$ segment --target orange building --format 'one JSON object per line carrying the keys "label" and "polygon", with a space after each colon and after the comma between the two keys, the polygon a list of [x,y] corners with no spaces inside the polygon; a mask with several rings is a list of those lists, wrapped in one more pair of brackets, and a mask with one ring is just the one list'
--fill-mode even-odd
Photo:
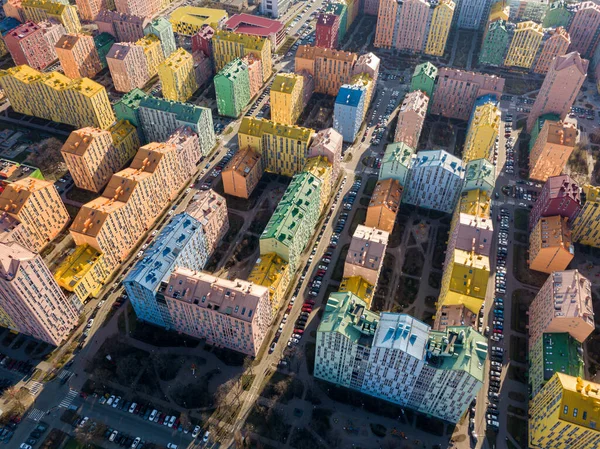
{"label": "orange building", "polygon": [[249,148],[239,150],[227,165],[222,172],[223,187],[226,194],[247,199],[252,193],[254,189],[260,180],[263,173],[263,168],[260,155],[248,147]]}
{"label": "orange building", "polygon": [[550,217],[541,217],[530,235],[529,258],[529,263],[530,269],[547,273],[549,274],[555,271],[565,270],[574,256],[574,248],[571,242],[571,232],[568,226],[568,217],[554,216]]}
{"label": "orange building", "polygon": [[107,55],[107,62],[113,82],[115,90],[122,92],[128,92],[136,88],[141,88],[150,80],[150,74],[146,57],[142,47],[134,44],[124,42],[113,44]]}
{"label": "orange building", "polygon": [[382,181],[378,181],[371,197],[366,217],[365,226],[371,228],[376,228],[391,233],[394,227],[396,216],[400,205],[402,193],[402,188],[397,180],[391,178]]}
{"label": "orange building", "polygon": [[73,131],[63,146],[61,152],[76,186],[83,189],[98,192],[106,185],[114,173],[124,167],[127,162],[134,156],[139,147],[139,138],[135,127],[126,121],[119,121],[110,130],[88,127]]}
{"label": "orange building", "polygon": [[102,65],[92,36],[83,34],[64,34],[55,45],[55,50],[65,75],[72,79],[87,77],[92,78],[102,70]]}
{"label": "orange building", "polygon": [[561,56],[566,54],[571,43],[571,40],[568,32],[563,27],[559,27],[549,32],[550,36],[545,41],[534,68],[534,73],[541,74],[545,74],[547,73],[552,62],[556,56]]}
{"label": "orange building", "polygon": [[8,184],[0,196],[0,208],[2,212],[0,219],[0,240],[4,242],[16,241],[33,252],[39,252],[63,230],[70,218],[57,190],[52,182],[30,177]]}
{"label": "orange building", "polygon": [[332,96],[336,96],[340,88],[343,84],[350,84],[352,79],[354,66],[357,61],[358,57],[356,53],[334,50],[328,48],[324,48],[305,45],[300,45],[296,53],[295,60],[295,73],[299,73],[304,70],[313,76],[315,84],[314,92],[326,94]]}
{"label": "orange building", "polygon": [[532,179],[544,182],[550,177],[561,175],[576,143],[577,137],[577,129],[573,124],[546,120],[543,125],[531,150],[530,157],[530,179]]}

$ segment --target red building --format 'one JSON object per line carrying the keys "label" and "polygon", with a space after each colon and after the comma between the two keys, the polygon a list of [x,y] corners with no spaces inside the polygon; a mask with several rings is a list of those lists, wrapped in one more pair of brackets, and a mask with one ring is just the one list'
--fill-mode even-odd
{"label": "red building", "polygon": [[16,65],[21,65],[26,64],[37,70],[42,70],[56,60],[56,54],[53,48],[51,48],[44,34],[43,30],[35,23],[29,21],[15,28],[8,33],[4,37],[5,44],[13,59]]}
{"label": "red building", "polygon": [[529,226],[530,230],[534,228],[540,218],[545,217],[559,216],[568,218],[571,224],[574,219],[579,213],[581,205],[580,187],[567,175],[561,175],[548,178],[539,195],[530,214]]}
{"label": "red building", "polygon": [[337,49],[338,41],[338,35],[340,23],[340,19],[339,16],[331,14],[319,14],[317,20],[316,31],[315,46],[326,48]]}
{"label": "red building", "polygon": [[243,13],[234,15],[228,19],[224,26],[226,30],[238,33],[259,36],[265,38],[270,38],[272,49],[275,49],[284,42],[286,34],[284,28],[284,24],[276,20]]}
{"label": "red building", "polygon": [[213,28],[208,25],[203,25],[199,32],[192,36],[192,53],[196,53],[201,51],[208,57],[212,59],[213,52],[212,47],[212,39],[214,35],[215,31]]}

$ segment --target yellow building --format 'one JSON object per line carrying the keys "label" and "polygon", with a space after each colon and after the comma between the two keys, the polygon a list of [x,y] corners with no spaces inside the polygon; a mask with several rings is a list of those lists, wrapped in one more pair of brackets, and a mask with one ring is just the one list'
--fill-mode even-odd
{"label": "yellow building", "polygon": [[170,21],[173,26],[173,31],[180,34],[191,36],[197,33],[201,29],[203,25],[209,25],[216,30],[222,27],[228,18],[227,12],[223,10],[190,6],[185,6],[176,9],[171,15]]}
{"label": "yellow building", "polygon": [[56,1],[44,0],[23,0],[22,3],[23,14],[26,21],[29,20],[38,23],[49,19],[53,19],[61,23],[65,28],[68,33],[77,33],[81,31],[81,26],[76,7],[72,6],[67,3],[61,3]]}
{"label": "yellow building", "polygon": [[314,134],[314,130],[296,126],[279,124],[268,120],[251,117],[243,117],[238,133],[238,148],[251,148],[262,156],[264,170],[287,176],[291,176],[302,171],[305,165],[309,148]]}
{"label": "yellow building", "polygon": [[582,187],[582,205],[581,210],[573,223],[572,232],[572,237],[573,241],[586,245],[594,247],[600,247],[600,187],[587,184]]}
{"label": "yellow building", "polygon": [[253,283],[268,288],[269,292],[269,297],[271,301],[271,308],[275,315],[281,306],[290,281],[289,265],[285,260],[275,253],[270,253],[266,254],[261,254],[250,274],[247,280]]}
{"label": "yellow building", "polygon": [[302,75],[291,73],[281,73],[276,75],[272,85],[270,93],[271,103],[271,119],[275,122],[290,125],[295,125],[302,112],[303,106],[303,79]]}
{"label": "yellow building", "polygon": [[435,56],[443,56],[445,51],[447,41],[451,27],[456,4],[451,0],[440,0],[439,4],[435,7],[431,18],[431,22],[424,52],[427,54]]}
{"label": "yellow building", "polygon": [[585,449],[596,448],[600,446],[600,431],[597,424],[600,419],[600,384],[584,380],[580,378],[557,372],[532,399],[529,406],[529,447],[536,449]]}
{"label": "yellow building", "polygon": [[500,0],[492,4],[490,8],[490,12],[488,18],[488,24],[495,21],[499,20],[508,21],[510,8],[507,2]]}
{"label": "yellow building", "polygon": [[182,48],[177,48],[158,68],[158,73],[162,87],[163,97],[169,100],[184,102],[188,100],[199,87],[194,72],[194,63],[192,55]]}
{"label": "yellow building", "polygon": [[491,199],[488,192],[480,189],[470,190],[462,193],[460,199],[459,198],[458,212],[455,211],[455,216],[461,213],[472,215],[477,217],[486,218],[490,217]]}
{"label": "yellow building", "polygon": [[308,158],[304,167],[303,170],[312,174],[322,181],[320,192],[320,212],[322,212],[329,201],[332,192],[333,182],[333,167],[326,157],[322,156]]}
{"label": "yellow building", "polygon": [[526,21],[517,24],[504,62],[505,66],[512,67],[519,67],[527,69],[531,69],[544,35],[542,26],[532,21]]}
{"label": "yellow building", "polygon": [[478,313],[485,298],[490,274],[490,268],[489,257],[470,251],[455,249],[449,264],[445,268],[442,280],[441,292],[439,297],[438,308],[444,305],[448,306],[453,305],[463,305],[474,313]]}
{"label": "yellow building", "polygon": [[75,250],[55,272],[54,277],[60,287],[75,294],[82,303],[91,295],[96,297],[110,274],[105,267],[102,253],[89,245],[86,244],[77,246]]}
{"label": "yellow building", "polygon": [[164,53],[162,49],[160,40],[155,34],[150,34],[136,41],[136,45],[143,48],[146,59],[148,70],[148,74],[150,78],[156,75],[158,70],[158,66],[165,60]]}
{"label": "yellow building", "polygon": [[469,125],[463,153],[463,161],[466,163],[478,159],[485,159],[492,161],[493,150],[498,133],[501,119],[498,107],[491,103],[485,103],[482,105],[477,106]]}
{"label": "yellow building", "polygon": [[360,276],[352,276],[343,278],[339,288],[339,292],[350,292],[357,296],[361,299],[366,303],[368,309],[370,309],[372,301],[375,291],[375,287],[365,280]]}
{"label": "yellow building", "polygon": [[109,127],[108,131],[111,133],[113,144],[116,149],[118,154],[134,156],[140,147],[140,142],[136,127],[126,120],[119,120]]}
{"label": "yellow building", "polygon": [[26,65],[23,65],[0,71],[0,86],[9,100],[12,107],[16,112],[70,125],[79,128],[90,126],[106,129],[114,123],[115,117],[104,86],[87,78],[83,78],[72,80],[59,72],[41,73]]}
{"label": "yellow building", "polygon": [[374,92],[375,88],[375,84],[371,76],[367,73],[361,73],[352,77],[350,85],[359,87],[363,85],[366,89],[366,95],[364,104],[363,115],[363,120],[366,115],[370,105]]}
{"label": "yellow building", "polygon": [[263,83],[266,82],[272,73],[271,44],[270,39],[257,36],[241,34],[220,30],[215,32],[212,40],[215,69],[218,72],[227,64],[237,58],[241,58],[250,54],[261,60]]}

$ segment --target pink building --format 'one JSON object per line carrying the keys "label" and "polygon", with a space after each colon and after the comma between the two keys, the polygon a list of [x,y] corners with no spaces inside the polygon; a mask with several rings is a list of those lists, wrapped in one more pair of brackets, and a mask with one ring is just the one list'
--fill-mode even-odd
{"label": "pink building", "polygon": [[147,18],[149,18],[160,9],[160,0],[115,0],[114,2],[117,12],[124,14]]}
{"label": "pink building", "polygon": [[379,277],[386,251],[390,233],[376,228],[370,228],[362,225],[358,225],[351,240],[344,266],[343,277],[360,276],[366,281],[372,285],[377,286]]}
{"label": "pink building", "polygon": [[576,270],[565,270],[552,273],[539,291],[529,308],[529,349],[531,350],[543,333],[556,333],[567,332],[582,344],[595,329],[592,301],[591,282]]}
{"label": "pink building", "polygon": [[108,0],[75,0],[78,9],[78,13],[81,19],[87,21],[94,21],[101,10],[108,10],[111,2]]}
{"label": "pink building", "polygon": [[335,49],[338,47],[338,37],[340,22],[340,17],[333,14],[319,14],[317,20],[315,35],[315,46],[320,47]]}
{"label": "pink building", "polygon": [[179,161],[183,170],[185,170],[185,177],[191,177],[195,173],[197,164],[198,164],[202,156],[202,151],[201,149],[198,135],[188,126],[183,126],[185,127],[178,128],[169,138],[165,143],[174,145],[176,147]]}
{"label": "pink building", "polygon": [[272,317],[272,312],[268,288],[240,279],[230,280],[222,279],[203,272],[196,272],[183,268],[178,268],[172,273],[163,293],[175,330],[192,336],[199,339],[206,339],[207,344],[232,350],[253,356],[257,355],[270,328]]}
{"label": "pink building", "polygon": [[202,223],[207,243],[207,253],[211,254],[217,246],[222,237],[226,234],[229,229],[228,213],[225,199],[211,189],[205,191],[201,191],[195,195],[193,200],[188,206],[186,212],[194,218]]}
{"label": "pink building", "polygon": [[192,52],[196,52],[201,51],[207,56],[211,58],[213,54],[212,39],[215,33],[214,29],[208,25],[204,24],[199,32],[192,36]]}
{"label": "pink building", "polygon": [[368,74],[373,81],[374,85],[377,83],[380,65],[381,60],[376,55],[371,52],[367,53],[359,56],[353,68],[353,75],[359,75],[364,73]]}
{"label": "pink building", "polygon": [[207,82],[212,79],[213,75],[213,65],[211,59],[205,53],[201,51],[196,52],[192,53],[194,64],[194,72],[197,84],[201,87]]}
{"label": "pink building", "polygon": [[399,112],[394,142],[403,142],[411,148],[416,150],[427,111],[429,100],[428,96],[424,92],[416,90],[407,94],[404,99]]}
{"label": "pink building", "polygon": [[334,186],[340,173],[340,162],[342,153],[343,141],[342,135],[333,128],[327,128],[316,133],[309,148],[307,158],[319,156],[325,156],[332,165],[333,172],[331,178]]}
{"label": "pink building", "polygon": [[4,12],[7,17],[12,17],[22,22],[24,21],[24,17],[22,5],[22,0],[8,0],[4,3],[3,8]]}
{"label": "pink building", "polygon": [[114,85],[115,90],[122,92],[128,92],[133,89],[143,87],[150,79],[146,57],[143,48],[134,44],[128,43],[114,43],[108,53],[106,59]]}
{"label": "pink building", "polygon": [[253,98],[258,92],[261,88],[263,84],[262,67],[262,63],[260,59],[256,57],[252,54],[248,54],[248,55],[241,59],[247,64],[250,84],[250,98]]}
{"label": "pink building", "polygon": [[380,0],[364,0],[363,9],[363,13],[367,15],[372,15],[377,16],[379,8]]}
{"label": "pink building", "polygon": [[144,37],[144,29],[151,21],[147,18],[106,10],[101,10],[97,15],[95,22],[98,27],[98,33],[106,32],[114,36],[117,42],[135,42]]}
{"label": "pink building", "polygon": [[84,34],[66,34],[59,39],[55,46],[55,50],[64,72],[69,78],[74,79],[87,77],[92,78],[102,70],[102,65],[92,36]]}
{"label": "pink building", "polygon": [[56,55],[46,39],[42,30],[37,24],[30,21],[15,28],[8,33],[4,37],[5,44],[13,59],[16,65],[21,65],[26,64],[37,70],[42,70],[56,60]]}
{"label": "pink building", "polygon": [[12,322],[12,328],[17,331],[26,334],[55,346],[60,345],[68,336],[71,331],[78,323],[79,314],[72,301],[66,298],[39,254],[34,253],[26,249],[15,242],[0,243],[0,306]]}
{"label": "pink building", "polygon": [[431,105],[431,114],[463,120],[468,120],[474,107],[475,101],[479,97],[487,94],[496,96],[499,99],[503,91],[505,80],[499,76],[464,71],[456,69],[443,67],[439,70],[437,82],[433,97],[433,101]]}
{"label": "pink building", "polygon": [[581,206],[581,198],[580,189],[576,182],[568,175],[561,175],[548,178],[539,195],[530,214],[529,229],[533,229],[539,219],[543,217],[560,216],[568,218],[572,222],[579,213]]}
{"label": "pink building", "polygon": [[571,42],[569,35],[563,27],[559,27],[552,31],[551,34],[545,41],[541,52],[535,64],[534,73],[543,74],[547,73],[553,60],[557,56],[565,55]]}
{"label": "pink building", "polygon": [[[527,121],[527,130],[530,132],[538,117],[549,113],[558,114],[563,121],[570,110],[587,75],[589,61],[580,57],[579,53],[575,52],[571,52],[566,55],[556,57],[551,65],[540,90],[528,116]],[[434,98],[438,96],[439,85],[435,92]],[[441,74],[444,69],[439,71]]]}
{"label": "pink building", "polygon": [[55,61],[58,57],[55,50],[55,46],[58,41],[66,34],[66,30],[64,26],[59,22],[53,19],[49,19],[38,23],[38,25],[42,30],[50,48],[50,49]]}
{"label": "pink building", "polygon": [[444,266],[448,266],[454,256],[454,250],[457,249],[484,256],[490,256],[493,239],[493,220],[490,218],[484,218],[464,213],[459,213],[458,219],[453,224],[450,234],[448,244],[446,251],[446,262]]}
{"label": "pink building", "polygon": [[399,6],[399,13],[396,35],[396,41],[394,47],[400,51],[421,52],[424,47],[426,42],[429,18],[430,10],[430,3],[426,0],[404,0]]}
{"label": "pink building", "polygon": [[585,57],[590,58],[594,53],[598,40],[598,30],[600,27],[600,6],[593,1],[583,1],[576,6],[576,11],[570,23],[569,32],[571,40],[571,44],[570,51],[576,51]]}
{"label": "pink building", "polygon": [[396,17],[398,13],[398,2],[395,0],[380,0],[379,4],[378,15],[374,44],[375,47],[389,49],[394,48],[395,43],[394,40],[394,33]]}

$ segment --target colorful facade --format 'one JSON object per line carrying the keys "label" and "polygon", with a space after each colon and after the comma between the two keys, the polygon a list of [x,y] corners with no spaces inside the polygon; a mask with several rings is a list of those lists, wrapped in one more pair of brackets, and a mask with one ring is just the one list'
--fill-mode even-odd
{"label": "colorful facade", "polygon": [[429,98],[422,90],[418,90],[408,93],[405,97],[398,113],[398,117],[396,129],[394,137],[394,142],[399,143],[403,143],[413,149],[417,148],[421,132],[427,111],[429,102]]}
{"label": "colorful facade", "polygon": [[569,6],[568,2],[564,0],[558,0],[553,2],[549,5],[543,20],[542,25],[545,28],[550,28],[567,27],[570,23],[574,14],[574,12]]}
{"label": "colorful facade", "polygon": [[370,310],[375,291],[375,286],[371,285],[360,276],[352,276],[350,277],[342,278],[339,288],[339,293],[351,293],[365,302],[367,308]]}
{"label": "colorful facade", "polygon": [[371,227],[383,230],[391,234],[393,230],[396,218],[400,205],[402,193],[402,188],[397,180],[393,179],[379,180],[376,185],[370,200],[364,225],[367,227]]}
{"label": "colorful facade", "polygon": [[479,55],[479,64],[499,67],[503,66],[505,58],[506,50],[509,46],[510,38],[510,34],[505,21],[501,20],[497,20],[490,23],[489,24],[482,42],[482,46]]}
{"label": "colorful facade", "polygon": [[387,145],[384,155],[381,162],[381,166],[379,174],[379,180],[394,179],[398,181],[401,187],[406,188],[408,182],[410,170],[416,157],[414,149],[401,142]]}
{"label": "colorful facade", "polygon": [[68,33],[78,33],[81,29],[81,25],[77,13],[77,9],[73,6],[59,1],[47,0],[23,0],[21,4],[23,11],[23,17],[24,21],[31,21],[37,23],[50,19],[54,19],[62,24]]}
{"label": "colorful facade", "polygon": [[566,217],[572,223],[579,214],[581,207],[581,198],[580,189],[576,182],[568,175],[557,176],[549,177],[545,183],[530,213],[529,229],[531,230],[537,223],[540,218],[545,217],[557,216]]}
{"label": "colorful facade", "polygon": [[108,10],[111,2],[108,0],[75,0],[76,5],[78,13],[81,19],[85,21],[94,21],[96,17],[101,10]]}
{"label": "colorful facade", "polygon": [[530,269],[550,274],[550,273],[566,269],[574,256],[574,248],[571,241],[571,232],[567,223],[568,219],[557,215],[558,216],[543,217],[539,219],[537,223],[533,228],[529,236],[529,265]]}
{"label": "colorful facade", "polygon": [[344,265],[343,277],[359,276],[372,285],[378,285],[378,281],[386,252],[389,238],[389,232],[379,229],[362,225],[358,225],[352,237]]}
{"label": "colorful facade", "polygon": [[487,192],[491,197],[495,184],[495,166],[487,159],[482,158],[473,160],[467,163],[465,169],[465,175],[462,188],[462,192],[473,190],[479,190]]}
{"label": "colorful facade", "polygon": [[97,15],[94,22],[98,27],[99,33],[107,33],[115,37],[116,42],[128,42],[133,43],[144,37],[144,29],[151,22],[148,18],[127,14],[109,10],[101,10]]}
{"label": "colorful facade", "polygon": [[455,11],[455,4],[453,0],[440,0],[438,4],[434,6],[432,5],[433,10],[430,21],[427,39],[424,49],[424,53],[433,56],[443,56],[445,52],[447,41],[451,28]]}
{"label": "colorful facade", "polygon": [[176,9],[171,15],[170,20],[176,33],[191,36],[197,33],[204,25],[208,25],[215,29],[221,29],[224,25],[228,17],[227,12],[221,9],[202,8],[191,6],[184,6]]}
{"label": "colorful facade", "polygon": [[334,107],[333,128],[341,134],[345,142],[353,143],[356,138],[361,128],[364,117],[367,100],[367,88],[357,85],[342,85],[339,90],[336,99]]}
{"label": "colorful facade", "polygon": [[342,136],[332,128],[327,128],[316,133],[309,148],[307,157],[310,158],[321,156],[327,158],[328,162],[332,165],[332,174],[331,178],[332,184],[331,188],[333,188],[336,183],[340,173],[340,162],[342,154],[343,140]]}
{"label": "colorful facade", "polygon": [[261,178],[263,173],[263,168],[260,154],[249,148],[239,149],[223,170],[221,175],[223,183],[224,192],[230,195],[248,199]]}
{"label": "colorful facade", "polygon": [[284,24],[279,21],[244,13],[240,14],[235,14],[226,21],[224,27],[226,30],[248,35],[254,35],[269,39],[273,50],[280,46],[285,39],[286,34]]}
{"label": "colorful facade", "polygon": [[202,223],[207,245],[207,250],[208,254],[212,254],[220,241],[229,229],[228,211],[225,199],[211,189],[204,191],[200,191],[189,204],[186,212],[201,223]]}
{"label": "colorful facade", "polygon": [[148,69],[148,73],[149,77],[154,77],[157,73],[158,67],[165,59],[159,38],[153,34],[149,34],[136,41],[135,45],[143,49]]}
{"label": "colorful facade", "polygon": [[248,281],[254,284],[267,288],[269,292],[269,297],[271,304],[271,308],[274,318],[279,309],[284,303],[285,294],[289,285],[291,272],[290,274],[289,267],[287,262],[275,253],[268,253],[260,256],[248,277]]}
{"label": "colorful facade", "polygon": [[501,121],[501,116],[499,108],[494,103],[483,103],[475,107],[469,125],[465,144],[463,152],[463,161],[468,162],[479,159],[486,159],[491,161],[493,156],[493,151]]}
{"label": "colorful facade", "polygon": [[271,100],[271,119],[275,122],[290,125],[295,125],[303,109],[302,92],[303,94],[303,77],[294,73],[281,73],[276,75],[271,86],[270,96]]}
{"label": "colorful facade", "polygon": [[171,53],[164,62],[158,66],[158,73],[162,87],[163,97],[169,100],[184,102],[188,100],[199,87],[194,72],[194,63],[192,55],[181,48],[179,48]]}
{"label": "colorful facade", "polygon": [[576,5],[575,11],[570,23],[568,30],[571,37],[571,43],[570,52],[576,51],[583,57],[590,58],[593,54],[598,43],[598,35],[597,31],[600,26],[600,6],[592,1],[582,1]]}
{"label": "colorful facade", "polygon": [[585,184],[582,189],[582,202],[581,211],[573,222],[572,235],[574,241],[586,245],[596,247],[600,247],[600,209],[597,204],[600,203],[600,187]]}
{"label": "colorful facade", "polygon": [[272,73],[271,44],[270,40],[256,36],[246,35],[220,30],[215,32],[212,42],[215,66],[216,70],[219,71],[224,68],[227,64],[234,60],[251,54],[261,60],[263,81],[264,83],[268,80]]}
{"label": "colorful facade", "polygon": [[149,35],[151,34],[155,36],[159,39],[161,47],[163,51],[163,55],[166,60],[176,49],[176,44],[172,25],[165,17],[158,17],[144,27],[144,34]]}
{"label": "colorful facade", "polygon": [[518,67],[528,69],[532,68],[536,56],[542,41],[544,34],[541,25],[532,21],[521,22],[516,24],[508,51],[504,63],[506,67]]}
{"label": "colorful facade", "polygon": [[3,40],[9,53],[10,53],[15,65],[21,65],[26,64],[37,70],[42,70],[48,66],[56,60],[56,54],[47,41],[41,28],[35,23],[28,21],[12,30],[2,37]]}
{"label": "colorful facade", "polygon": [[338,39],[340,23],[340,19],[339,16],[332,14],[318,14],[315,35],[315,46],[320,47],[334,49],[338,48]]}
{"label": "colorful facade", "polygon": [[438,68],[429,62],[425,62],[416,66],[411,79],[410,92],[418,90],[424,92],[428,97],[430,101],[433,97],[433,93],[438,72]]}
{"label": "colorful facade", "polygon": [[303,172],[309,173],[317,177],[321,181],[320,192],[319,210],[322,214],[332,195],[332,188],[334,187],[333,170],[332,165],[325,156],[317,156],[308,158],[304,167],[303,168]]}
{"label": "colorful facade", "polygon": [[566,54],[571,43],[570,37],[564,28],[560,27],[547,34],[545,42],[543,44],[542,50],[538,57],[533,72],[539,74],[546,74],[548,71],[552,62],[556,56],[561,56]]}
{"label": "colorful facade", "polygon": [[148,63],[142,47],[131,43],[115,43],[107,55],[107,62],[113,82],[115,90],[122,92],[128,92],[136,88],[142,88],[149,81],[151,77],[149,72]]}
{"label": "colorful facade", "polygon": [[220,115],[227,116],[235,118],[239,117],[251,99],[250,94],[250,83],[247,65],[239,58],[236,58],[225,65],[214,77],[214,82],[218,111]]}
{"label": "colorful facade", "polygon": [[59,39],[55,46],[55,50],[65,75],[72,79],[85,77],[92,78],[103,69],[95,46],[93,37],[88,35],[79,34],[77,35],[65,35]]}
{"label": "colorful facade", "polygon": [[551,177],[560,175],[564,169],[577,141],[577,129],[573,124],[548,120],[545,120],[532,148],[530,154],[530,179],[532,179],[544,182]]}
{"label": "colorful facade", "polygon": [[341,86],[345,84],[350,84],[354,75],[353,68],[358,58],[357,54],[353,53],[322,48],[304,45],[300,45],[295,56],[295,71],[298,72],[304,70],[314,78],[315,82],[314,92],[336,96]]}
{"label": "colorful facade", "polygon": [[94,36],[94,43],[103,69],[107,67],[107,62],[106,57],[112,46],[115,42],[115,40],[113,36],[105,32]]}

